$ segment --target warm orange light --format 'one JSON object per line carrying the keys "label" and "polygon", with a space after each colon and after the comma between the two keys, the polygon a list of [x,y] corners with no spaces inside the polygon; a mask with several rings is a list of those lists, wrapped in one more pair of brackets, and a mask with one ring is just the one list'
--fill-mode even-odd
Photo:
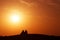
{"label": "warm orange light", "polygon": [[20,16],[13,14],[15,15],[12,15],[10,19],[11,19],[11,21],[15,23],[15,22],[19,22],[20,19],[21,21],[21,17],[18,17]]}
{"label": "warm orange light", "polygon": [[18,23],[22,21],[23,15],[22,17],[22,13],[17,10],[11,10],[9,13],[9,19],[10,23],[18,24]]}

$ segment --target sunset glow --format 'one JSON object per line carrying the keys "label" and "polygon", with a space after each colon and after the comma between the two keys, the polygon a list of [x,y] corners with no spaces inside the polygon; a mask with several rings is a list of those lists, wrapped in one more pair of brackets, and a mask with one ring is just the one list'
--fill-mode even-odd
{"label": "sunset glow", "polygon": [[60,30],[59,32],[60,28],[60,1],[58,0],[45,0],[47,1],[43,0],[0,0],[0,36],[5,35],[13,35],[20,34],[21,31],[26,29],[28,32],[28,33],[33,34],[42,34],[55,35],[60,35]]}
{"label": "sunset glow", "polygon": [[22,13],[18,11],[20,10],[12,9],[8,12],[9,14],[9,16],[8,17],[10,22],[13,23],[17,23],[22,21],[23,16],[21,15]]}
{"label": "sunset glow", "polygon": [[18,17],[20,16],[13,14],[15,15],[12,15],[10,19],[11,19],[11,21],[15,23],[15,22],[19,22],[20,19],[21,21],[21,17]]}

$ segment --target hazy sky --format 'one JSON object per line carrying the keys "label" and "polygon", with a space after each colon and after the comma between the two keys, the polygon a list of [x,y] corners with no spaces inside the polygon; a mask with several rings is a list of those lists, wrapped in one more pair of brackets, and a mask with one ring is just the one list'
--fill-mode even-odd
{"label": "hazy sky", "polygon": [[[48,35],[59,35],[60,36],[60,0],[0,0],[0,19],[1,21],[0,21],[0,35],[11,35],[11,34],[18,34],[20,31],[21,28],[17,30],[17,29],[13,30],[13,31],[9,32],[7,30],[12,30],[7,28],[7,27],[4,26],[5,25],[4,20],[3,20],[6,15],[5,14],[7,14],[7,13],[4,13],[8,11],[9,8],[11,8],[11,9],[15,7],[15,8],[17,8],[22,11],[26,18],[27,17],[27,19],[24,19],[28,21],[25,21],[25,23],[23,23],[25,28],[26,27],[25,29],[27,29],[29,33],[35,33],[35,34],[48,34]],[[26,16],[26,15],[28,15]],[[13,32],[13,31],[15,31]],[[2,21],[3,20],[3,21]]]}

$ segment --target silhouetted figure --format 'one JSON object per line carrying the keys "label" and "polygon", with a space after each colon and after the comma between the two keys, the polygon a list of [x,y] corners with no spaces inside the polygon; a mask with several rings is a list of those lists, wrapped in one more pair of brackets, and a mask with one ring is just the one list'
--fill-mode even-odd
{"label": "silhouetted figure", "polygon": [[27,33],[28,35],[27,30],[23,30],[20,35],[23,36],[27,35]]}
{"label": "silhouetted figure", "polygon": [[27,30],[23,30],[21,34],[20,34],[22,38],[22,40],[26,40],[27,38],[27,34],[28,36]]}

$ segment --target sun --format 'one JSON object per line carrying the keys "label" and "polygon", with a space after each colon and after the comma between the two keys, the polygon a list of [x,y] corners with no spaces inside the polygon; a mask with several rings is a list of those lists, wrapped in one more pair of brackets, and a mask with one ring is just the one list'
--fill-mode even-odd
{"label": "sun", "polygon": [[11,23],[17,23],[21,21],[22,21],[22,17],[21,12],[19,12],[15,10],[11,12],[10,13],[10,18],[9,18]]}
{"label": "sun", "polygon": [[20,17],[19,16],[14,14],[14,15],[11,16],[11,21],[14,22],[14,23],[19,21],[20,19]]}

